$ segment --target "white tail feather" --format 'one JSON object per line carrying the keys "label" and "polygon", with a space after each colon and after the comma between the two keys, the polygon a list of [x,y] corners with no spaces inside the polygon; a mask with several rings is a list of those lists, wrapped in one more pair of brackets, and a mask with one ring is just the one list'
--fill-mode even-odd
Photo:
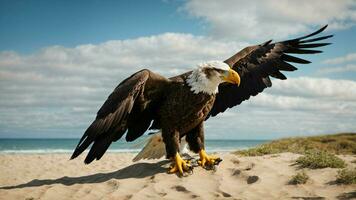
{"label": "white tail feather", "polygon": [[[157,159],[161,158],[166,155],[165,144],[163,141],[162,134],[162,132],[160,131],[150,136],[146,141],[147,141],[146,144],[140,152],[133,158],[133,162],[140,161],[138,160],[145,159]],[[185,138],[182,138],[180,148],[181,146],[181,152],[183,152],[187,151],[186,149],[186,145]]]}

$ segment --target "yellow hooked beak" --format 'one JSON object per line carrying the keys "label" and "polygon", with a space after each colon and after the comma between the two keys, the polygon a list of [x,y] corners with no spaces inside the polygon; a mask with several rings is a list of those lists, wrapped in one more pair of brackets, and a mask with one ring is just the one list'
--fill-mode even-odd
{"label": "yellow hooked beak", "polygon": [[223,80],[226,82],[234,84],[237,84],[239,87],[240,83],[240,77],[238,73],[232,69],[229,69],[228,75],[227,76],[223,76]]}

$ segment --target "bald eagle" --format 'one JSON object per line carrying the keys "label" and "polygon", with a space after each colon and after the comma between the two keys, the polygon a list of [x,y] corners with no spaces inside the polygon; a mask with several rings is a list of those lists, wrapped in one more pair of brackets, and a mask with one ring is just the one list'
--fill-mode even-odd
{"label": "bald eagle", "polygon": [[298,69],[289,63],[307,64],[309,61],[289,55],[290,54],[313,54],[322,52],[311,48],[326,46],[331,43],[314,43],[332,37],[332,35],[310,38],[326,29],[327,25],[315,32],[305,36],[272,44],[271,40],[259,45],[251,46],[245,48],[223,62],[219,61],[213,61],[200,64],[193,70],[171,78],[166,78],[147,69],[135,73],[120,83],[109,96],[98,112],[96,118],[87,129],[75,149],[71,159],[75,158],[91,145],[89,152],[84,161],[87,165],[95,159],[99,160],[107,150],[111,143],[117,141],[126,133],[126,141],[130,142],[141,136],[149,129],[160,129],[165,147],[167,158],[172,160],[172,165],[168,172],[173,173],[177,172],[181,174],[192,169],[179,153],[180,140],[184,135],[191,151],[199,154],[201,166],[205,167],[217,164],[221,159],[209,155],[205,152],[204,139],[204,121],[209,118],[237,105],[255,95],[272,86],[270,77],[285,80],[286,76],[280,71],[293,71]]}

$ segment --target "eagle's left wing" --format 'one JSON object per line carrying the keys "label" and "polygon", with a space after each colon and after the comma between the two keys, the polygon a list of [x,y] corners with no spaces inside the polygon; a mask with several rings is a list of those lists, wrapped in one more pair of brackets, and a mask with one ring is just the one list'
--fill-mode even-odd
{"label": "eagle's left wing", "polygon": [[243,101],[262,92],[265,88],[273,86],[269,77],[269,76],[283,80],[287,78],[279,71],[293,71],[298,69],[289,63],[294,63],[307,64],[311,62],[309,61],[292,56],[287,54],[310,54],[321,53],[322,51],[310,49],[327,45],[331,43],[312,43],[332,37],[331,35],[309,39],[313,36],[323,31],[328,26],[326,25],[317,31],[308,35],[294,39],[275,43],[268,41],[260,45],[247,47],[225,61],[230,66],[240,75],[241,81],[240,86],[228,83],[220,84],[218,93],[213,107],[208,116],[214,116],[219,113],[223,112],[227,109],[239,104]]}

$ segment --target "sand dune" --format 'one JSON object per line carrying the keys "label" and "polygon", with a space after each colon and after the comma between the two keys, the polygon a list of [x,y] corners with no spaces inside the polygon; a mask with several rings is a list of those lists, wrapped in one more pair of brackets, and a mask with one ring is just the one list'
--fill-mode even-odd
{"label": "sand dune", "polygon": [[[187,177],[180,178],[175,175],[166,174],[167,160],[143,161],[136,163],[131,162],[134,154],[126,153],[106,154],[99,162],[88,165],[83,165],[83,156],[76,160],[68,160],[69,154],[6,154],[0,155],[0,199],[128,199],[247,199],[344,199],[356,197],[356,185],[338,185],[334,183],[337,169],[329,169],[305,170],[310,177],[310,181],[303,185],[289,185],[288,180],[298,171],[297,167],[292,165],[293,161],[299,156],[298,154],[286,153],[256,157],[242,157],[226,153],[218,153],[223,159],[216,171],[207,171],[199,167],[195,168],[193,174]],[[351,167],[356,165],[350,161],[355,160],[355,156],[341,156]]]}

